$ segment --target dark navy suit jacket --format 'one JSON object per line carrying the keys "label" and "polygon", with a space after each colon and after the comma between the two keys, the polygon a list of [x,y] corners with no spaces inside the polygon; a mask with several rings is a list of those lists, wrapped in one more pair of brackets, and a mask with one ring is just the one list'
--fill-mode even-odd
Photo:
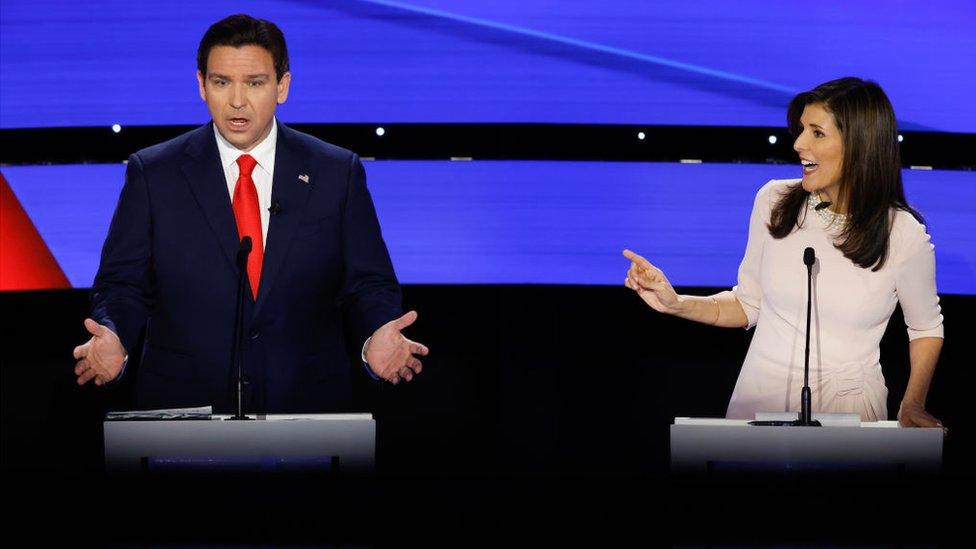
{"label": "dark navy suit jacket", "polygon": [[[235,260],[240,241],[211,123],[167,142],[137,152],[129,158],[125,184],[106,239],[92,292],[93,319],[115,330],[128,353],[143,348],[135,386],[135,406],[141,408],[213,405],[216,412],[231,412],[236,406],[232,353],[238,278]],[[270,217],[259,293],[255,302],[248,288],[245,309],[245,375],[248,380],[247,409],[253,412],[323,412],[351,410],[351,375],[366,375],[361,364],[353,365],[349,358],[379,326],[401,315],[401,294],[365,182],[364,168],[355,154],[279,124],[271,200],[281,208]]]}

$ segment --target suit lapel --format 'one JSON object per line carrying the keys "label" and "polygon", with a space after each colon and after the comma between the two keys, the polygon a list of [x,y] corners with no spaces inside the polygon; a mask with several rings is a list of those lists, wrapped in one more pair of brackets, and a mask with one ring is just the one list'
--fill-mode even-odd
{"label": "suit lapel", "polygon": [[238,234],[225,178],[220,162],[212,124],[207,124],[199,129],[190,139],[186,149],[186,157],[181,169],[188,180],[190,189],[210,226],[232,268],[236,270],[235,259],[239,246]]}
{"label": "suit lapel", "polygon": [[[308,170],[301,164],[307,159],[302,150],[302,145],[293,134],[295,132],[279,122],[272,190],[272,204],[280,205],[280,212],[272,215],[270,219],[258,296],[254,314],[258,314],[273,288],[273,284],[283,266],[288,248],[308,200],[310,189],[313,183],[308,182]],[[299,179],[299,175],[304,175],[304,179]]]}

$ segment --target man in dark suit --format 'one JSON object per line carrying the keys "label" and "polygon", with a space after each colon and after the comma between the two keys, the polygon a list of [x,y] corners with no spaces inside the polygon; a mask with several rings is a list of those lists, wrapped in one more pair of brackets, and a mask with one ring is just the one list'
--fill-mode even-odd
{"label": "man in dark suit", "polygon": [[[125,184],[105,242],[92,293],[92,317],[84,321],[92,339],[75,349],[77,383],[102,385],[117,379],[125,368],[128,352],[142,346],[142,360],[136,376],[135,403],[138,408],[153,408],[213,405],[216,411],[231,411],[236,404],[236,370],[232,366],[239,273],[235,260],[242,237],[250,236],[254,246],[246,264],[244,375],[248,381],[247,410],[270,412],[344,411],[350,408],[350,375],[367,375],[394,383],[411,380],[423,367],[416,355],[427,355],[427,348],[402,336],[401,331],[417,319],[414,311],[401,316],[400,292],[367,188],[363,166],[355,154],[286,127],[275,120],[275,108],[287,99],[291,76],[283,34],[273,23],[237,14],[212,25],[199,44],[197,79],[213,122],[169,141],[138,152],[129,158]],[[350,365],[348,341],[357,355],[362,351],[363,365]]]}

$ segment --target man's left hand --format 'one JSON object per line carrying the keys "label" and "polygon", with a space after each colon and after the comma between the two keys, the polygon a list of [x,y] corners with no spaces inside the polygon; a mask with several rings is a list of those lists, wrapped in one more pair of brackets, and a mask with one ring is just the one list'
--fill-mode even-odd
{"label": "man's left hand", "polygon": [[394,384],[398,384],[401,379],[409,381],[422,370],[422,363],[415,355],[426,356],[429,352],[428,348],[422,344],[410,340],[403,336],[401,331],[415,322],[418,316],[417,311],[410,311],[401,317],[387,323],[379,328],[370,338],[364,353],[368,366],[378,376]]}

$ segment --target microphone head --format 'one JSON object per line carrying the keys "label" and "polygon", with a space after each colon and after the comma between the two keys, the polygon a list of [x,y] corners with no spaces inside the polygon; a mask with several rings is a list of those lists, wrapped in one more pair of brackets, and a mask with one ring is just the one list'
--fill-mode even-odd
{"label": "microphone head", "polygon": [[812,266],[815,262],[815,250],[811,247],[807,247],[804,251],[804,258],[803,258],[805,266]]}
{"label": "microphone head", "polygon": [[240,251],[244,253],[248,253],[251,252],[253,244],[252,245],[252,240],[250,236],[245,236],[241,239],[240,246],[241,244]]}

